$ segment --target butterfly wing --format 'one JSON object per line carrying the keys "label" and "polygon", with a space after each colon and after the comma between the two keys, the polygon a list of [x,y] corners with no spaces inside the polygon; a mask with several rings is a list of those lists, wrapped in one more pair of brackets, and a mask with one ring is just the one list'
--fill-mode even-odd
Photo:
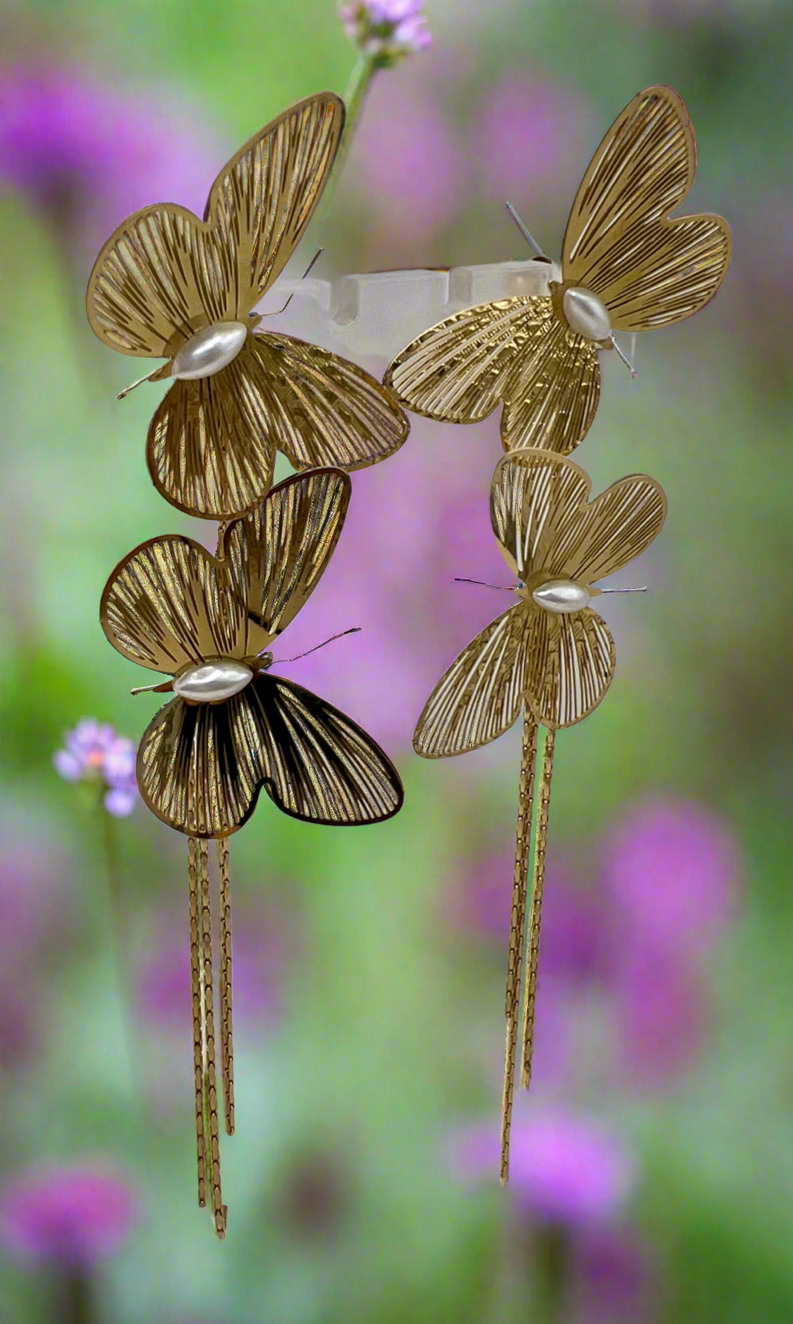
{"label": "butterfly wing", "polygon": [[623,567],[644,551],[660,532],[666,517],[667,503],[664,491],[655,480],[645,475],[631,475],[611,485],[582,511],[580,518],[556,550],[559,573],[584,583],[591,584]]}
{"label": "butterfly wing", "polygon": [[422,333],[395,356],[384,375],[384,383],[406,408],[436,420],[460,423],[481,421],[489,415],[503,399],[507,381],[517,355],[524,347],[528,336],[538,335],[550,315],[550,300],[542,296],[516,296],[494,302],[481,304],[454,314]]}
{"label": "butterfly wing", "polygon": [[351,491],[350,477],[338,470],[322,469],[291,477],[271,490],[262,504],[244,518],[231,524],[225,535],[225,553],[233,570],[235,582],[242,584],[247,607],[249,652],[261,652],[294,618],[317,584],[337,543],[345,518]]}
{"label": "butterfly wing", "polygon": [[616,662],[614,642],[606,623],[590,608],[570,615],[559,615],[538,609],[529,610],[526,648],[528,660],[525,697],[538,721],[551,728],[565,727],[579,722],[601,702],[613,678]]}
{"label": "butterfly wing", "polygon": [[202,837],[226,836],[240,827],[251,817],[262,785],[281,810],[304,821],[340,825],[361,825],[389,818],[400,809],[404,794],[397,770],[377,744],[351,719],[298,685],[265,672],[239,694],[220,704],[188,704],[178,697],[159,710],[140,743],[137,764],[138,784],[146,804],[160,819],[181,832]]}
{"label": "butterfly wing", "polygon": [[386,389],[361,367],[317,346],[288,336],[270,333],[253,336],[253,347],[267,382],[267,405],[269,416],[269,436],[296,469],[334,464],[349,470],[361,469],[385,458],[403,445],[409,430],[408,420]]}
{"label": "butterfly wing", "polygon": [[205,324],[236,317],[234,283],[215,233],[184,208],[167,203],[146,208],[125,220],[103,246],[90,274],[86,297],[87,318],[94,332],[109,348],[137,357],[170,357],[191,333]]}
{"label": "butterfly wing", "polygon": [[418,721],[413,738],[413,746],[417,753],[427,758],[447,757],[474,749],[494,740],[514,723],[520,712],[526,675],[526,610],[523,603],[518,603],[485,628],[458,656],[432,691]]}
{"label": "butterfly wing", "polygon": [[169,674],[213,656],[240,656],[244,655],[245,621],[244,603],[229,574],[204,548],[190,539],[175,535],[152,539],[130,552],[113,571],[104,587],[100,607],[100,623],[111,644],[124,656],[144,667]]}
{"label": "butterfly wing", "polygon": [[139,357],[170,357],[190,334],[211,322],[243,319],[284,267],[312,216],[333,163],[344,120],[344,104],[332,93],[311,97],[285,112],[246,143],[221,171],[211,189],[204,222],[184,208],[169,204],[147,207],[127,219],[102,247],[89,279],[86,300],[88,320],[96,335],[110,348]]}
{"label": "butterfly wing", "polygon": [[731,255],[731,236],[726,220],[716,215],[700,214],[671,219],[668,214],[688,196],[697,164],[694,133],[682,99],[668,86],[652,86],[639,93],[624,109],[602,141],[587,170],[570,213],[563,244],[562,269],[565,281],[591,289],[607,306],[613,328],[636,331],[672,324],[697,312],[716,293],[728,269]]}
{"label": "butterfly wing", "polygon": [[[508,565],[521,580],[526,581],[539,571],[554,565],[559,556],[558,548],[567,549],[570,537],[577,532],[591,485],[587,474],[572,461],[545,451],[533,449],[512,452],[499,461],[491,483],[490,508],[492,527]],[[558,574],[563,572],[555,569],[548,573]]]}
{"label": "butterfly wing", "polygon": [[333,93],[325,92],[309,97],[288,109],[248,141],[225,166],[211,187],[205,215],[236,278],[236,318],[243,318],[277,279],[306,231],[330,175],[343,130],[345,110],[343,101]]}
{"label": "butterfly wing", "polygon": [[271,435],[272,412],[266,379],[249,337],[241,352],[224,370],[204,379],[175,381],[155,411],[147,436],[147,463],[154,486],[169,503],[194,516],[220,520],[229,519],[253,507],[265,495],[273,476],[275,451]]}
{"label": "butterfly wing", "polygon": [[529,313],[525,330],[525,344],[518,354],[504,390],[504,408],[501,421],[501,437],[505,451],[528,447],[544,449],[564,455],[574,449],[585,437],[594,419],[600,396],[600,370],[596,346],[575,333],[556,316],[550,300],[537,300]]}

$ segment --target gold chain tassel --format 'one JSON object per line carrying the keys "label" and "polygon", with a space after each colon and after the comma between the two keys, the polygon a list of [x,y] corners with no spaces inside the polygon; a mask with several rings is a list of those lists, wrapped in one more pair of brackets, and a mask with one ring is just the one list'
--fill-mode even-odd
{"label": "gold chain tassel", "polygon": [[189,907],[190,923],[191,991],[194,1049],[194,1076],[198,1187],[198,1202],[200,1207],[206,1207],[206,1181],[203,1070],[203,1006],[200,955],[200,917],[198,887],[198,840],[190,836],[188,843]]}
{"label": "gold chain tassel", "polygon": [[203,838],[200,842],[201,922],[203,946],[202,978],[201,982],[203,1021],[203,1074],[205,1125],[209,1132],[209,1144],[207,1154],[208,1177],[211,1185],[213,1221],[218,1239],[224,1239],[226,1229],[226,1207],[222,1204],[217,1103],[213,993],[211,915],[207,842]]}
{"label": "gold chain tassel", "polygon": [[232,1135],[235,1129],[234,1108],[233,1042],[232,1019],[232,960],[231,937],[231,910],[228,838],[221,838],[217,842],[219,882],[220,938],[220,986],[219,990],[221,1031],[221,1068],[222,1074],[225,1128],[227,1135]]}
{"label": "gold chain tassel", "polygon": [[528,863],[532,815],[534,778],[537,738],[537,724],[529,710],[525,708],[524,715],[516,833],[516,846],[513,885],[505,1010],[506,1014],[506,1042],[502,1107],[500,1176],[503,1185],[508,1181],[510,1139],[518,1026],[521,971],[526,902]]}
{"label": "gold chain tassel", "polygon": [[543,750],[542,770],[538,798],[532,883],[528,922],[527,953],[523,1010],[521,1084],[526,1090],[530,1086],[533,1055],[540,933],[546,858],[547,836],[555,738],[554,730],[546,729]]}

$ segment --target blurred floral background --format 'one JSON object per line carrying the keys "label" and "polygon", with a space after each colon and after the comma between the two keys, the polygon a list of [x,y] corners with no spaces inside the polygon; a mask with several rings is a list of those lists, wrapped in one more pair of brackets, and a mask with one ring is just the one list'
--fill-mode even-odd
{"label": "blurred floral background", "polygon": [[574,188],[605,128],[639,87],[662,80],[682,92],[697,130],[700,164],[692,205],[723,212],[734,226],[735,262],[721,294],[696,320],[638,340],[636,381],[608,363],[599,417],[577,456],[600,486],[639,469],[664,483],[671,508],[662,536],[626,582],[648,583],[648,595],[608,601],[620,662],[607,702],[558,741],[539,990],[536,1084],[516,1111],[510,1188],[497,1184],[504,981],[519,742],[516,732],[464,760],[424,764],[410,750],[413,723],[440,670],[501,605],[454,574],[509,582],[488,527],[486,489],[500,451],[497,422],[456,430],[417,420],[401,453],[355,478],[351,512],[333,565],[287,642],[291,654],[353,624],[363,629],[289,669],[371,728],[401,765],[407,794],[404,812],[385,825],[352,833],[300,826],[265,804],[233,845],[238,1134],[222,1148],[230,1234],[221,1246],[195,1197],[185,846],[135,800],[132,746],[156,707],[156,696],[129,697],[140,675],[107,646],[97,622],[98,595],[113,564],[149,535],[197,529],[155,495],[144,466],[144,432],[161,387],[143,387],[121,405],[114,395],[138,373],[90,335],[83,292],[97,247],[131,209],[166,198],[201,211],[208,185],[231,150],[290,102],[325,86],[344,92],[365,25],[361,7],[320,0],[10,3],[0,14],[0,373],[3,435],[0,450],[0,1066],[0,1316],[5,1324],[513,1324],[789,1324],[793,1320],[792,777],[793,456],[790,444],[792,9],[782,0],[432,0],[367,6],[405,57],[376,70],[342,177],[307,242],[327,246],[318,274],[497,261],[526,254],[502,207],[509,196],[547,251],[557,255]]}

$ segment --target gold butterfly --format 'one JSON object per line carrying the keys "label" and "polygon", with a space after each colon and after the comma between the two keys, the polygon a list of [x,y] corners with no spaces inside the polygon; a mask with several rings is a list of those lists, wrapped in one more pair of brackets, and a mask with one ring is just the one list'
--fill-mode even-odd
{"label": "gold butterfly", "polygon": [[599,350],[615,346],[614,331],[638,332],[673,324],[699,311],[715,295],[730,265],[731,235],[727,223],[718,215],[700,214],[671,219],[669,212],[685,200],[693,182],[696,164],[695,134],[681,97],[669,87],[652,86],[639,93],[622,111],[597,149],[580,186],[568,220],[562,248],[561,281],[551,281],[549,296],[517,296],[479,305],[454,314],[418,336],[394,358],[383,379],[405,407],[434,419],[453,422],[480,422],[502,403],[501,434],[504,450],[537,447],[567,455],[582,440],[593,421],[600,394]]}
{"label": "gold butterfly", "polygon": [[296,104],[251,138],[226,164],[211,187],[203,221],[179,205],[149,205],[126,220],[106,242],[92,270],[87,289],[87,318],[96,335],[109,347],[126,354],[168,359],[141,381],[176,378],[155,413],[147,437],[147,462],[153,483],[166,500],[191,515],[222,520],[251,509],[267,493],[278,447],[296,469],[332,464],[353,470],[382,460],[404,443],[409,425],[401,410],[378,382],[361,368],[317,346],[277,333],[253,334],[263,317],[250,312],[276,280],[304,234],[332,170],[344,123],[344,103],[332,93],[321,93]]}
{"label": "gold butterfly", "polygon": [[250,819],[262,786],[280,810],[306,822],[350,826],[380,822],[394,815],[404,802],[398,771],[375,741],[347,716],[298,684],[272,673],[273,657],[269,649],[313,591],[339,538],[352,487],[346,473],[327,467],[293,477],[273,488],[260,507],[223,529],[217,557],[189,538],[175,535],[151,539],[126,556],[111,574],[102,596],[99,619],[110,642],[125,657],[172,678],[152,688],[176,695],[153,718],[139,744],[136,778],[145,803],[159,819],[188,836],[196,1118],[200,1205],[205,1205],[209,1185],[215,1229],[222,1238],[227,1222],[220,1186],[207,839],[217,838],[220,902],[220,1038],[226,1131],[234,1129],[229,873],[228,837]]}
{"label": "gold butterfly", "polygon": [[659,532],[666,515],[666,497],[656,481],[641,475],[623,478],[589,503],[590,479],[576,464],[546,451],[531,449],[512,452],[497,464],[491,487],[491,522],[503,555],[520,582],[516,590],[519,601],[484,629],[461,653],[434,688],[416,725],[413,741],[416,752],[426,758],[448,757],[482,746],[505,732],[524,713],[506,1003],[507,1032],[502,1122],[501,1178],[508,1180],[509,1145],[516,1053],[538,724],[546,728],[536,823],[533,877],[529,912],[523,1014],[521,1083],[528,1088],[531,1067],[544,867],[555,731],[581,720],[600,703],[613,678],[616,659],[614,641],[606,624],[590,605],[602,591],[595,582],[621,568],[646,549]]}

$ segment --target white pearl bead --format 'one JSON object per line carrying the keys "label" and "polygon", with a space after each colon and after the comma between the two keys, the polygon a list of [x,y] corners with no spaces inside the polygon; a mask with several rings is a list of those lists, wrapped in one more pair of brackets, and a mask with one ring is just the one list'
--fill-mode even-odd
{"label": "white pearl bead", "polygon": [[591,595],[586,587],[573,581],[560,579],[545,582],[533,591],[532,598],[540,607],[557,614],[567,614],[582,610],[590,603]]}
{"label": "white pearl bead", "polygon": [[174,358],[172,366],[172,376],[177,379],[191,380],[211,376],[227,366],[240,352],[248,333],[248,328],[240,321],[213,323],[196,333],[186,341]]}
{"label": "white pearl bead", "polygon": [[198,664],[176,677],[173,683],[173,691],[182,697],[198,702],[218,702],[229,698],[238,693],[249,684],[253,677],[253,670],[244,663],[229,658]]}
{"label": "white pearl bead", "polygon": [[609,339],[611,335],[611,326],[608,311],[600,299],[590,291],[582,287],[575,287],[565,290],[563,297],[563,308],[564,314],[571,328],[588,341],[600,341]]}

